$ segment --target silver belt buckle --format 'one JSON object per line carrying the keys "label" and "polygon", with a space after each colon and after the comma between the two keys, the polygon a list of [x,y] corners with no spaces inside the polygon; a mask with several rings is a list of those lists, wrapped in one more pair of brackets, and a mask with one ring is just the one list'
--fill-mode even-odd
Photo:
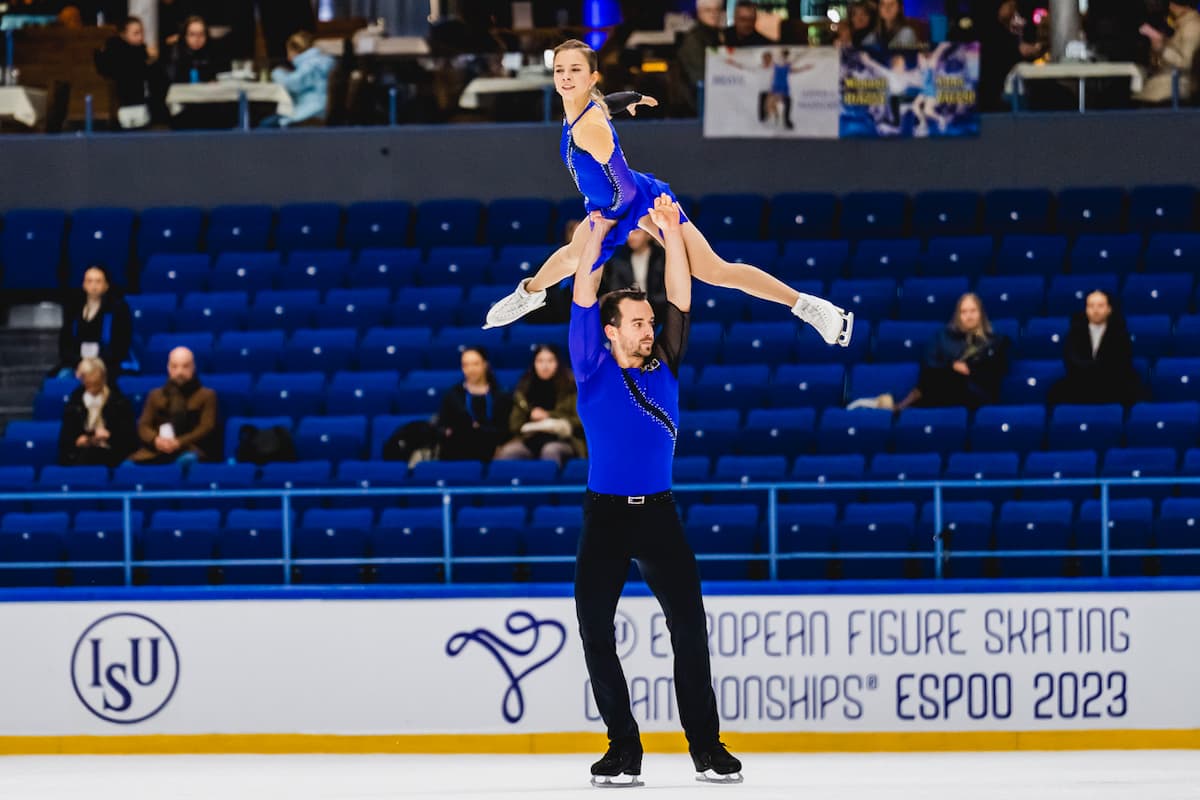
{"label": "silver belt buckle", "polygon": [[645,505],[645,496],[631,496],[627,498],[627,503],[630,505]]}

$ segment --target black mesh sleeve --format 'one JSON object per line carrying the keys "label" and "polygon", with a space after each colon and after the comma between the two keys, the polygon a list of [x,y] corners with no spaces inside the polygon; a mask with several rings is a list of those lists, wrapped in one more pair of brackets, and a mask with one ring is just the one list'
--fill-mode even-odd
{"label": "black mesh sleeve", "polygon": [[656,339],[654,351],[656,356],[667,365],[676,376],[687,347],[690,324],[690,314],[681,311],[668,301],[664,307],[661,331]]}
{"label": "black mesh sleeve", "polygon": [[641,93],[634,91],[626,91],[606,95],[604,99],[609,108],[610,112],[614,115],[627,111],[628,107],[641,100],[643,96]]}

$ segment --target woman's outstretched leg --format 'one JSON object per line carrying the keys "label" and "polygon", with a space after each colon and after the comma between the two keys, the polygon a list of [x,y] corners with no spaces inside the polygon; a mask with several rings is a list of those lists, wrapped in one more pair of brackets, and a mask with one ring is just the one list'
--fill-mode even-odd
{"label": "woman's outstretched leg", "polygon": [[555,251],[531,278],[522,279],[514,291],[494,305],[487,313],[485,329],[507,325],[545,305],[546,299],[546,290],[574,274],[577,268],[578,260],[591,228],[585,221],[577,226],[570,242]]}

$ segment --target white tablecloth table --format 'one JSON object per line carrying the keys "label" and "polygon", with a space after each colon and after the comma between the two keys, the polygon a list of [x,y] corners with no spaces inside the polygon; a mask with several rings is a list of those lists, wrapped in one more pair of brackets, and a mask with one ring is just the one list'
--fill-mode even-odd
{"label": "white tablecloth table", "polygon": [[[360,35],[356,34],[353,39],[356,54],[397,58],[426,56],[431,53],[428,44],[422,37],[383,37]],[[328,55],[341,56],[343,52],[343,40],[339,38],[322,38],[315,41],[316,46]]]}
{"label": "white tablecloth table", "polygon": [[19,86],[2,86],[0,90],[0,117],[11,118],[28,127],[33,128],[45,117],[47,98],[47,94],[44,90]]}
{"label": "white tablecloth table", "polygon": [[[1125,62],[1059,62],[1043,64],[1020,63],[1007,76],[1005,84],[1005,95],[1013,95],[1017,83],[1016,78],[1020,77],[1022,83],[1031,80],[1077,80],[1079,88],[1079,110],[1084,112],[1086,104],[1085,80],[1096,78],[1128,77],[1131,82],[1131,91],[1137,93],[1142,87],[1144,78],[1142,70],[1137,64]],[[1024,94],[1023,85],[1019,94]]]}
{"label": "white tablecloth table", "polygon": [[515,77],[482,77],[472,80],[464,89],[459,100],[459,106],[464,109],[474,110],[479,108],[479,95],[515,92],[525,92],[538,91],[553,85],[553,78],[548,75],[526,75]]}
{"label": "white tablecloth table", "polygon": [[166,102],[171,115],[179,114],[185,105],[204,103],[221,103],[238,102],[240,92],[245,92],[249,102],[275,103],[277,115],[288,116],[293,112],[292,99],[285,88],[273,82],[263,82],[235,80],[204,83],[179,83],[171,85],[166,96]]}

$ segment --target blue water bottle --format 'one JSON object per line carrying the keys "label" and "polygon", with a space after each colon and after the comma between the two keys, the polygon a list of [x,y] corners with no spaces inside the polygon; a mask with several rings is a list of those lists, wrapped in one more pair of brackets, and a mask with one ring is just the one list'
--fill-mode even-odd
{"label": "blue water bottle", "polygon": [[190,75],[190,82],[194,84],[199,83],[200,81],[199,73],[197,68],[194,67],[190,69],[189,77]]}

